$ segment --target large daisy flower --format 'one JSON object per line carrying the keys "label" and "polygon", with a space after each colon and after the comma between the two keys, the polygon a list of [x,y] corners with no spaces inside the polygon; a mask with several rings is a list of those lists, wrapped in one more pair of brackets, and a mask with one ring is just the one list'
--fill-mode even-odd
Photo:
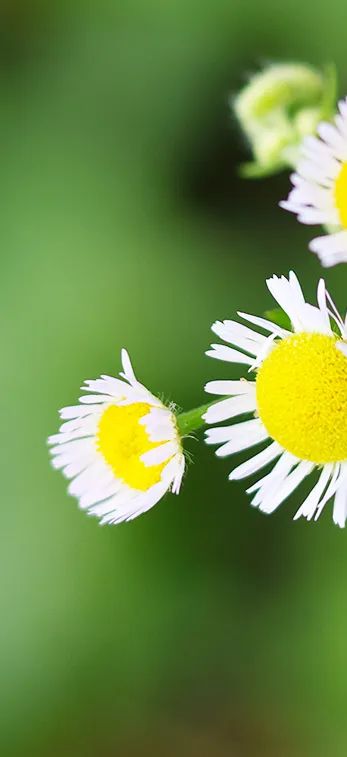
{"label": "large daisy flower", "polygon": [[132,519],[153,507],[169,490],[178,495],[185,466],[182,444],[172,406],[168,408],[136,379],[127,351],[122,350],[123,371],[118,379],[104,374],[99,379],[86,381],[82,388],[87,394],[81,397],[78,405],[62,409],[59,414],[64,421],[58,434],[49,437],[53,466],[62,470],[66,477],[72,480],[67,491],[77,497],[81,508],[101,519],[101,523],[113,524]]}
{"label": "large daisy flower", "polygon": [[286,201],[279,203],[282,207],[296,214],[299,221],[305,224],[312,225],[320,224],[326,227],[327,233],[312,240],[309,246],[319,257],[323,266],[329,267],[341,262],[347,262],[347,99],[339,103],[338,112],[333,123],[322,122],[317,128],[319,137],[309,136],[302,141],[301,156],[296,171],[290,178],[294,186]]}
{"label": "large daisy flower", "polygon": [[293,331],[287,330],[266,319],[242,313],[237,315],[268,333],[263,334],[237,322],[228,320],[214,323],[212,329],[223,341],[232,345],[213,344],[207,354],[219,360],[243,365],[255,373],[255,378],[243,378],[236,380],[211,381],[206,386],[206,392],[225,397],[209,408],[205,415],[206,423],[215,424],[248,413],[251,417],[229,425],[216,426],[207,431],[207,443],[220,445],[216,453],[220,458],[261,444],[263,448],[232,471],[229,477],[233,481],[257,473],[266,466],[273,464],[272,470],[259,478],[247,491],[253,494],[251,504],[266,513],[271,513],[290,495],[308,475],[317,470],[318,477],[295,516],[317,519],[328,501],[334,497],[333,521],[341,527],[345,526],[347,516],[347,358],[345,351],[346,326],[339,315],[321,279],[318,286],[318,307],[306,303],[296,275],[291,271],[289,278],[273,276],[266,283],[274,298],[289,317]]}

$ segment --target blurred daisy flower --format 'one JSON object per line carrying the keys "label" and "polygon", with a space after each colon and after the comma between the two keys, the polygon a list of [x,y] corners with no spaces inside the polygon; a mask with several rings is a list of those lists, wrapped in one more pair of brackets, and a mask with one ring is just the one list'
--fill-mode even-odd
{"label": "blurred daisy flower", "polygon": [[301,158],[298,162],[296,172],[290,177],[294,187],[291,191],[287,200],[280,203],[282,207],[296,214],[300,222],[310,225],[322,224],[326,229],[327,233],[312,240],[308,247],[318,255],[323,266],[329,267],[341,262],[347,262],[347,99],[338,104],[338,112],[333,123],[322,123],[317,127],[318,136],[307,137],[303,142],[301,150]]}
{"label": "blurred daisy flower", "polygon": [[221,458],[263,443],[263,449],[231,472],[228,479],[237,480],[256,473],[269,464],[273,464],[273,468],[247,490],[254,495],[251,504],[266,513],[272,513],[299,485],[310,474],[317,470],[318,477],[295,516],[317,519],[328,501],[334,497],[333,521],[343,528],[347,517],[347,382],[346,327],[326,290],[323,279],[318,283],[318,307],[306,303],[296,275],[291,271],[289,278],[273,276],[266,283],[272,295],[286,314],[292,330],[286,329],[266,319],[241,313],[240,317],[264,331],[267,335],[234,321],[216,322],[211,329],[224,341],[232,345],[213,344],[207,354],[215,359],[246,366],[249,371],[255,371],[255,379],[212,381],[205,386],[207,392],[225,397],[209,408],[204,416],[207,423],[214,424],[249,413],[253,417],[240,420],[232,425],[217,426],[207,431],[207,443],[221,445],[215,453]]}
{"label": "blurred daisy flower", "polygon": [[82,389],[87,394],[80,398],[78,405],[62,409],[59,414],[64,421],[58,434],[49,437],[53,466],[61,470],[70,481],[68,492],[78,498],[80,508],[100,518],[102,524],[113,524],[132,519],[152,508],[168,491],[178,495],[185,467],[185,462],[180,434],[172,407],[167,407],[136,379],[127,351],[122,350],[123,372],[116,378],[105,375],[96,380],[86,381]]}

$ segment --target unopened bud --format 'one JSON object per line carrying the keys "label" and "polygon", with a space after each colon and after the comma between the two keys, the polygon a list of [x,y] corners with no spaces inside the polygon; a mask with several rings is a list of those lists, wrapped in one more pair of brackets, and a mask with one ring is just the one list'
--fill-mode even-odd
{"label": "unopened bud", "polygon": [[299,147],[303,137],[314,133],[319,121],[331,118],[335,108],[336,90],[335,71],[330,65],[322,72],[306,64],[278,64],[269,66],[253,76],[241,92],[232,101],[232,108],[252,149],[254,161],[241,166],[242,175],[253,177],[269,175],[287,167],[295,165]]}

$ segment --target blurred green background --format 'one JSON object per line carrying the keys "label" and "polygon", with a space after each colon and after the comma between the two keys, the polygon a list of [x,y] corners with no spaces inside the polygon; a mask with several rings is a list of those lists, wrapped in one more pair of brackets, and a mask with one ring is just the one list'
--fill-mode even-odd
{"label": "blurred green background", "polygon": [[[253,183],[239,180],[236,167],[248,154],[228,113],[227,98],[265,60],[302,59],[317,64],[336,61],[342,95],[347,90],[345,2],[333,0],[328,3],[260,1],[127,0],[123,2],[29,2],[9,0],[0,7],[1,292],[1,416],[3,429],[1,530],[0,535],[1,621],[0,754],[45,757],[153,756],[210,757],[346,755],[347,647],[347,536],[332,524],[330,506],[316,525],[292,521],[300,493],[269,518],[250,508],[243,484],[227,483],[232,460],[221,461],[195,440],[188,445],[195,459],[179,498],[169,496],[152,511],[131,524],[101,528],[77,509],[76,501],[67,496],[65,479],[49,467],[45,438],[58,428],[57,408],[75,402],[82,379],[119,371],[119,348],[127,345],[139,376],[152,389],[188,408],[204,401],[203,383],[214,377],[228,377],[228,368],[205,358],[211,321],[232,316],[239,309],[262,313],[271,303],[263,279],[294,267],[311,297],[322,272],[317,259],[306,250],[311,231],[276,206],[288,191],[288,175]],[[326,271],[327,283],[341,309],[347,304],[344,268]]]}

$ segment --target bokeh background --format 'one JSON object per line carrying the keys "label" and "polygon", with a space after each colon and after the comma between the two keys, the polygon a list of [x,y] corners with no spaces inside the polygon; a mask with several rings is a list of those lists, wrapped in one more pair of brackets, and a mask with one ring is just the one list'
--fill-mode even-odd
{"label": "bokeh background", "polygon": [[[186,409],[204,401],[203,383],[227,370],[205,357],[211,322],[241,309],[261,313],[271,304],[263,279],[294,267],[311,296],[321,272],[317,259],[306,251],[310,232],[276,206],[288,189],[288,175],[251,183],[237,178],[237,166],[248,154],[228,111],[227,99],[264,60],[303,59],[316,64],[336,62],[342,95],[347,89],[345,3],[264,0],[194,1],[130,0],[98,3],[9,0],[0,6],[1,344],[1,402],[2,446],[0,557],[1,754],[46,757],[154,756],[211,757],[345,755],[347,751],[347,534],[333,526],[329,507],[316,525],[292,521],[299,495],[269,518],[251,509],[242,485],[227,483],[231,460],[219,461],[196,440],[188,444],[194,459],[180,497],[168,496],[157,508],[131,524],[103,528],[80,512],[67,493],[64,478],[49,467],[45,438],[58,428],[57,408],[75,402],[82,379],[119,371],[119,348],[127,345],[142,381]],[[346,275],[341,267],[325,273],[339,307],[346,306]]]}

